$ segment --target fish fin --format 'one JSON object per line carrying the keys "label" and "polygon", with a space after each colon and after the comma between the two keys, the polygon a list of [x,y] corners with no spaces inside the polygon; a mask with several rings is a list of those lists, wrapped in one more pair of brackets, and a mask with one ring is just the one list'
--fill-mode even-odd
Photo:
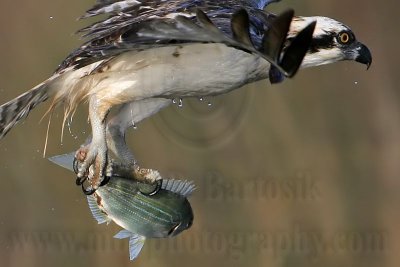
{"label": "fish fin", "polygon": [[124,229],[122,230],[115,235],[114,234],[114,238],[118,239],[122,239],[131,237],[133,234],[133,233],[127,230]]}
{"label": "fish fin", "polygon": [[129,248],[130,260],[134,260],[139,254],[145,242],[146,238],[143,236],[138,235],[133,233],[129,240]]}
{"label": "fish fin", "polygon": [[47,159],[49,160],[53,163],[69,170],[73,171],[73,163],[75,156],[75,152],[70,153],[54,156]]}
{"label": "fish fin", "polygon": [[162,184],[161,188],[181,195],[185,197],[189,197],[193,192],[196,188],[194,183],[191,181],[183,180],[167,179],[162,180]]}
{"label": "fish fin", "polygon": [[139,254],[145,242],[146,238],[143,236],[138,235],[124,229],[117,233],[114,237],[115,238],[120,239],[129,238],[129,248],[130,260],[132,260],[136,258]]}
{"label": "fish fin", "polygon": [[107,223],[107,225],[110,221],[110,219],[105,212],[102,211],[99,207],[97,203],[96,198],[94,195],[89,195],[91,196],[87,196],[88,205],[93,216],[98,223],[98,224]]}

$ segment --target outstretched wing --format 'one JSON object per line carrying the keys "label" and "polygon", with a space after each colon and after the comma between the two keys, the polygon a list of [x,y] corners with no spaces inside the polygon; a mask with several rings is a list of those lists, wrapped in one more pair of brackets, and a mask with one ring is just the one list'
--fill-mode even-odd
{"label": "outstretched wing", "polygon": [[[299,67],[310,42],[313,29],[301,38],[302,45],[292,64],[286,69],[280,67],[279,56],[293,15],[292,11],[282,16],[284,23],[275,23],[275,29],[268,32],[277,32],[281,34],[275,42],[276,34],[267,34],[269,28],[273,28],[274,20],[276,16],[263,11],[258,8],[277,1],[211,0],[194,0],[190,1],[174,0],[157,0],[153,1],[137,0],[125,0],[121,1],[99,0],[93,8],[87,11],[83,18],[104,14],[110,14],[109,18],[80,30],[83,35],[92,39],[72,53],[60,66],[56,72],[60,72],[69,67],[79,68],[95,62],[102,61],[107,62],[123,52],[128,51],[142,50],[170,44],[197,42],[206,42],[223,43],[253,53],[258,54],[270,62],[282,73],[290,77],[294,75]],[[272,53],[265,53],[265,47],[271,45],[270,41],[274,39]]]}
{"label": "outstretched wing", "polygon": [[[69,67],[79,68],[98,61],[111,58],[127,50],[136,50],[149,48],[170,43],[189,42],[191,37],[196,36],[196,33],[186,36],[186,40],[181,40],[179,36],[175,36],[171,33],[167,39],[158,37],[150,38],[148,33],[146,38],[132,38],[133,34],[144,28],[152,27],[160,21],[164,24],[170,24],[169,29],[173,28],[176,16],[184,16],[195,22],[196,9],[200,9],[211,18],[214,24],[223,32],[229,35],[231,35],[230,18],[233,13],[238,10],[244,8],[251,14],[251,30],[256,44],[261,42],[266,19],[273,15],[260,11],[259,8],[280,0],[264,0],[260,1],[244,0],[125,0],[97,0],[96,4],[84,14],[81,18],[86,18],[99,15],[109,15],[108,18],[95,23],[78,31],[85,38],[90,40],[71,53],[60,65],[56,72],[60,72]],[[124,37],[129,35],[129,41]]]}
{"label": "outstretched wing", "polygon": [[81,18],[86,18],[103,14],[110,15],[107,19],[100,21],[80,30],[84,37],[99,39],[110,35],[130,25],[145,21],[156,19],[172,19],[179,15],[194,18],[197,9],[201,10],[213,19],[226,19],[236,11],[243,8],[250,12],[263,9],[271,3],[281,1],[279,0],[98,0],[94,7],[88,10]]}
{"label": "outstretched wing", "polygon": [[102,14],[117,15],[121,13],[131,14],[133,16],[137,17],[151,15],[149,16],[168,14],[175,12],[184,12],[189,11],[194,7],[200,7],[212,10],[236,8],[238,7],[263,9],[268,5],[274,2],[278,2],[281,0],[97,0],[95,5],[87,11],[81,18],[86,18]]}

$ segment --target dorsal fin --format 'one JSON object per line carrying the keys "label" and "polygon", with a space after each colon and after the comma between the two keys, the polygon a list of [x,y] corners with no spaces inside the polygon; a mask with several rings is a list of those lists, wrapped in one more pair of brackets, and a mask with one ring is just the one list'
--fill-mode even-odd
{"label": "dorsal fin", "polygon": [[106,223],[108,224],[111,220],[107,215],[106,213],[101,210],[100,209],[97,203],[96,196],[97,195],[90,195],[88,196],[87,197],[88,205],[93,216],[99,224]]}
{"label": "dorsal fin", "polygon": [[183,180],[167,179],[162,180],[162,184],[161,188],[181,195],[185,197],[189,197],[193,192],[196,188],[194,183],[191,181]]}

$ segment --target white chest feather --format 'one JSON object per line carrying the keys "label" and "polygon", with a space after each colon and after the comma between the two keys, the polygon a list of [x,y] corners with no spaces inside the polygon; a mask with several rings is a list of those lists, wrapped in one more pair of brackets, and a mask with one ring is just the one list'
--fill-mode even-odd
{"label": "white chest feather", "polygon": [[108,107],[138,100],[157,97],[165,98],[196,97],[222,94],[238,88],[248,83],[267,78],[270,65],[266,60],[240,50],[221,44],[197,44],[177,46],[169,46],[150,49],[139,52],[126,52],[108,62],[103,64],[101,71],[93,73],[91,72],[104,62],[95,63],[77,70],[72,70],[62,75],[53,86],[56,94],[54,103],[65,102],[68,111],[74,110],[77,104],[90,95],[94,95]]}
{"label": "white chest feather", "polygon": [[125,53],[110,62],[106,72],[93,75],[91,85],[90,92],[105,98],[121,97],[125,99],[136,100],[152,97],[164,97],[168,98],[213,95],[222,94],[242,86],[247,83],[268,77],[269,62],[245,52],[220,44],[192,44],[183,46],[171,46],[137,52],[131,52]]}

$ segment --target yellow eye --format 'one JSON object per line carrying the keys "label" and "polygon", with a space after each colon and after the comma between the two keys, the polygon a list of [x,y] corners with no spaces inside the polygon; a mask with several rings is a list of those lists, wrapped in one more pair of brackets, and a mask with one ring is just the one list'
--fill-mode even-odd
{"label": "yellow eye", "polygon": [[347,33],[343,33],[338,37],[340,37],[340,41],[343,43],[347,43],[348,42],[350,38],[348,34]]}
{"label": "yellow eye", "polygon": [[339,32],[338,38],[338,42],[341,44],[347,44],[352,41],[353,37],[347,32],[341,32],[340,34]]}

